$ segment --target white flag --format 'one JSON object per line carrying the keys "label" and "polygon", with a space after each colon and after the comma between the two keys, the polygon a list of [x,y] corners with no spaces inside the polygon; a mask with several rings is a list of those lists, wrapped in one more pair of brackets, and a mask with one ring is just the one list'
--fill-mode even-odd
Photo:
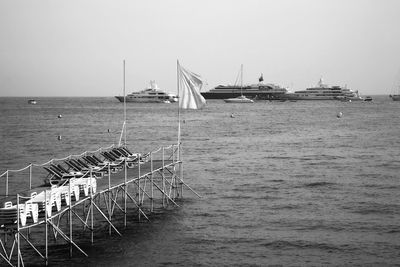
{"label": "white flag", "polygon": [[178,61],[178,67],[179,87],[178,91],[179,95],[179,107],[183,109],[200,109],[205,106],[206,102],[204,98],[200,93],[201,88],[203,84],[202,78],[198,75],[192,72],[187,70],[180,66]]}

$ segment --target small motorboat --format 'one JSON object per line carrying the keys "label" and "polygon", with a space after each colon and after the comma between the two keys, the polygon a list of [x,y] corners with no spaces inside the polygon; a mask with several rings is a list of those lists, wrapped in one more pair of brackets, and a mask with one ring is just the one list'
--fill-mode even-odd
{"label": "small motorboat", "polygon": [[367,95],[364,99],[364,101],[373,101],[372,97],[368,96]]}
{"label": "small motorboat", "polygon": [[33,99],[32,99],[28,100],[29,105],[30,104],[34,104],[32,105],[37,104],[37,101]]}
{"label": "small motorboat", "polygon": [[223,100],[227,103],[251,103],[255,102],[251,99],[250,99],[243,95],[239,96],[235,98],[231,98],[225,99]]}

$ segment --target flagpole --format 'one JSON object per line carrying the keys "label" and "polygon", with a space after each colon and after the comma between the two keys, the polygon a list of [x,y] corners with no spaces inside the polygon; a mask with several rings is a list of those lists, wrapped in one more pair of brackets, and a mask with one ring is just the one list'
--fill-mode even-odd
{"label": "flagpole", "polygon": [[126,99],[125,82],[125,60],[123,60],[123,86],[124,102],[124,146],[126,146]]}
{"label": "flagpole", "polygon": [[181,98],[180,93],[180,89],[179,80],[180,76],[179,69],[179,60],[177,60],[177,81],[178,99],[178,161],[181,160],[181,153],[180,155],[181,149],[180,150],[181,143],[181,123],[180,106]]}

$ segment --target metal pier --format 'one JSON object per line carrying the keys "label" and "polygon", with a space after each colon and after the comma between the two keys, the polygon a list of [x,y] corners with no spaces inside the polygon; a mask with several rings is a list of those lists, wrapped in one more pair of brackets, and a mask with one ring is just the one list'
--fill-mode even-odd
{"label": "metal pier", "polygon": [[183,181],[182,161],[179,160],[179,149],[177,145],[160,148],[147,154],[145,158],[133,164],[125,160],[116,168],[110,164],[103,168],[104,172],[100,175],[97,170],[92,169],[83,177],[70,179],[67,183],[45,187],[32,188],[33,164],[21,170],[29,179],[29,190],[13,195],[9,194],[10,170],[0,175],[0,181],[6,185],[4,191],[6,198],[0,210],[0,265],[22,266],[33,257],[40,257],[44,265],[49,265],[49,256],[53,245],[65,244],[69,249],[70,257],[77,253],[89,256],[80,246],[81,240],[89,240],[93,244],[98,233],[105,232],[110,235],[115,234],[122,236],[122,225],[126,227],[130,222],[140,220],[149,220],[149,215],[157,209],[164,209],[169,207],[178,206],[176,200],[182,197],[184,184],[191,190]]}

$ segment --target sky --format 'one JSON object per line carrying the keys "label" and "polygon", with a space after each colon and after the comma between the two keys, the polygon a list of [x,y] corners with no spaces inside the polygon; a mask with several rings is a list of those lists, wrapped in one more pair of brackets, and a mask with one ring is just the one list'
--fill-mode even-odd
{"label": "sky", "polygon": [[155,80],[160,88],[172,93],[177,92],[177,59],[185,68],[202,76],[205,82],[202,92],[221,84],[233,84],[243,63],[243,84],[256,83],[262,72],[265,83],[274,83],[294,91],[316,85],[320,77],[329,85],[344,85],[365,95],[383,95],[397,92],[400,84],[400,0],[149,0],[143,1],[125,0],[0,0],[0,96],[108,96],[121,95],[123,91],[123,61],[126,61],[125,78],[126,92],[139,91],[148,86],[150,80]]}

